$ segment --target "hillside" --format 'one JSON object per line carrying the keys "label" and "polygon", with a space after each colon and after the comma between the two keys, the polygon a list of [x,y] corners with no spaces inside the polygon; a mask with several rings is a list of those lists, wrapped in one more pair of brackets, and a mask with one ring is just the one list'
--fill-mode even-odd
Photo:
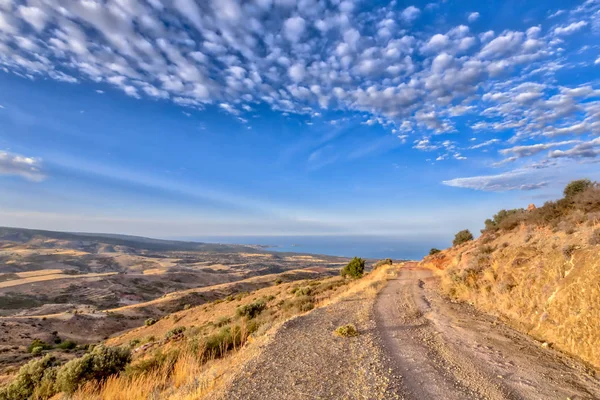
{"label": "hillside", "polygon": [[51,343],[55,341],[71,341],[80,346],[98,343],[111,336],[143,325],[148,318],[157,319],[188,307],[205,304],[221,298],[270,286],[276,281],[285,282],[336,275],[345,258],[301,254],[268,252],[256,247],[169,241],[119,235],[67,233],[13,228],[0,228],[0,382],[5,380],[21,365],[34,357],[27,347],[36,339]]}
{"label": "hillside", "polygon": [[536,208],[532,207],[528,210],[502,210],[486,223],[486,227],[478,239],[466,242],[425,258],[421,264],[437,270],[442,280],[441,286],[448,295],[458,300],[469,302],[481,310],[498,316],[516,328],[533,336],[548,346],[561,350],[576,356],[596,367],[600,367],[600,246],[600,186],[588,181],[575,181],[565,189],[565,197]]}

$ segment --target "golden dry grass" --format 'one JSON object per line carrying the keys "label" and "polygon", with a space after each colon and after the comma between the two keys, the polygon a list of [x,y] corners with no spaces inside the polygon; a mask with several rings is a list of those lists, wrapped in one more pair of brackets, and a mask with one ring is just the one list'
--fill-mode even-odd
{"label": "golden dry grass", "polygon": [[59,273],[55,273],[32,275],[28,277],[21,279],[17,279],[6,281],[0,282],[0,289],[10,287],[33,283],[42,282],[60,279],[78,279],[89,278],[104,277],[116,274],[116,272],[111,272],[107,273],[93,273],[77,275],[72,275]]}
{"label": "golden dry grass", "polygon": [[471,303],[485,311],[502,316],[515,327],[556,348],[574,355],[600,369],[600,248],[587,243],[594,227],[580,226],[575,233],[569,234],[544,228],[532,229],[524,227],[501,235],[484,245],[479,240],[461,248],[446,251],[444,255],[448,268],[440,272],[442,288],[451,296]]}
{"label": "golden dry grass", "polygon": [[312,298],[316,307],[320,307],[336,301],[342,301],[352,296],[374,297],[387,280],[394,275],[398,266],[384,266],[356,281],[345,281],[339,277],[316,280],[297,281],[261,289],[238,300],[216,302],[176,313],[169,318],[162,319],[152,326],[139,328],[113,339],[107,342],[111,345],[123,344],[133,339],[140,339],[150,335],[159,338],[175,326],[204,327],[205,332],[195,334],[203,337],[219,329],[214,321],[225,318],[235,323],[235,311],[238,306],[248,304],[258,299],[268,299],[268,307],[257,319],[261,326],[252,336],[247,334],[246,326],[251,321],[241,320],[242,347],[235,347],[220,358],[202,356],[204,347],[192,351],[185,340],[160,344],[161,350],[178,349],[182,350],[173,368],[169,370],[161,369],[147,372],[133,378],[123,374],[109,379],[102,385],[86,385],[72,399],[145,400],[151,395],[154,399],[182,400],[201,399],[208,396],[213,397],[240,369],[244,363],[256,356],[281,325],[287,320],[303,313],[300,309],[285,307],[303,297],[295,294],[295,288],[313,288]]}

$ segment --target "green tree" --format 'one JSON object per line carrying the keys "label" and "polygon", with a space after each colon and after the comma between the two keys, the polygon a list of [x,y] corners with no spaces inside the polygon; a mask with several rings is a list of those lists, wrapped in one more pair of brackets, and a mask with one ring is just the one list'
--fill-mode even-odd
{"label": "green tree", "polygon": [[577,194],[585,191],[589,188],[594,184],[588,179],[581,179],[579,180],[575,180],[570,182],[565,188],[563,192],[565,198],[570,198]]}
{"label": "green tree", "polygon": [[453,245],[456,246],[465,243],[465,242],[473,240],[474,238],[471,232],[467,229],[457,232],[453,241]]}
{"label": "green tree", "polygon": [[442,251],[436,248],[432,248],[431,250],[430,248],[429,255],[433,255],[441,252]]}
{"label": "green tree", "polygon": [[345,267],[341,269],[341,274],[343,278],[348,276],[352,278],[359,278],[363,276],[365,267],[365,260],[358,257],[354,257]]}

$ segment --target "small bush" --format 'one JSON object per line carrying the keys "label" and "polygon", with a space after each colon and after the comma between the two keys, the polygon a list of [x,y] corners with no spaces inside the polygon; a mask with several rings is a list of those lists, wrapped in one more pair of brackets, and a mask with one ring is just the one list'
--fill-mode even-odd
{"label": "small bush", "polygon": [[156,319],[152,318],[147,318],[149,319],[146,319],[144,323],[146,325],[144,326],[149,326],[153,325],[157,322]]}
{"label": "small bush", "polygon": [[[223,327],[219,332],[208,337],[205,341],[204,345],[206,358],[215,358],[222,357],[227,352],[242,345],[245,341],[249,332],[244,332],[238,325]],[[257,324],[253,326],[254,331],[258,328]]]}
{"label": "small bush", "polygon": [[131,359],[130,350],[122,347],[107,347],[103,345],[98,345],[90,352],[79,358],[67,362],[58,372],[56,376],[56,390],[71,394],[80,386],[84,383],[90,381],[102,381],[110,376],[118,373],[124,369]]}
{"label": "small bush", "polygon": [[47,355],[41,358],[32,360],[26,364],[22,366],[9,385],[0,388],[0,399],[5,400],[19,400],[31,398],[48,398],[56,394],[53,383],[56,376],[57,364],[56,357]]}
{"label": "small bush", "polygon": [[213,324],[218,327],[222,327],[229,324],[231,322],[231,318],[227,317],[221,317]]}
{"label": "small bush", "polygon": [[468,229],[460,231],[455,235],[453,242],[453,246],[457,246],[466,242],[473,240],[474,238],[470,231]]}
{"label": "small bush", "polygon": [[186,329],[186,327],[182,326],[178,326],[168,331],[165,335],[165,339],[169,339],[173,337],[177,336],[183,333]]}
{"label": "small bush", "polygon": [[251,303],[250,303],[243,306],[239,306],[236,310],[236,315],[243,317],[247,317],[251,319],[255,317],[261,313],[266,307],[266,303],[262,300],[257,300]]}
{"label": "small bush", "polygon": [[277,278],[274,282],[275,285],[279,285],[284,281],[280,278]]}
{"label": "small bush", "polygon": [[302,288],[297,288],[294,293],[297,297],[303,296],[307,296],[312,294],[312,288],[310,287],[304,287]]}
{"label": "small bush", "polygon": [[442,251],[436,248],[432,248],[431,250],[430,248],[429,254],[430,256],[433,255],[437,254],[441,252]]}
{"label": "small bush", "polygon": [[358,257],[354,257],[341,271],[341,276],[345,278],[348,276],[352,278],[359,278],[363,276],[365,267],[365,260]]}
{"label": "small bush", "polygon": [[58,348],[64,350],[69,350],[73,349],[77,346],[76,342],[75,342],[71,340],[66,340],[55,346]]}
{"label": "small bush", "polygon": [[39,339],[34,339],[31,344],[27,347],[27,352],[32,353],[33,353],[34,349],[39,349],[37,350],[38,354],[42,352],[40,351],[47,350],[53,349],[51,345]]}
{"label": "small bush", "polygon": [[381,260],[380,260],[374,265],[374,269],[378,268],[385,265],[393,265],[393,260],[389,258]]}
{"label": "small bush", "polygon": [[344,337],[354,337],[359,335],[359,333],[355,326],[351,324],[349,324],[338,327],[334,332],[337,336]]}
{"label": "small bush", "polygon": [[569,199],[580,193],[584,193],[587,189],[592,187],[592,182],[588,179],[581,179],[579,180],[575,180],[570,182],[565,188],[563,192],[565,198]]}

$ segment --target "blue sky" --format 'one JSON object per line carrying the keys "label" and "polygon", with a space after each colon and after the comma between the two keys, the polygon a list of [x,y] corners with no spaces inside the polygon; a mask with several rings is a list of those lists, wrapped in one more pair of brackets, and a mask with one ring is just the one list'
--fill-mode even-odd
{"label": "blue sky", "polygon": [[501,208],[520,207],[558,197],[567,181],[580,177],[597,178],[600,149],[600,1],[440,1],[434,2],[302,0],[202,0],[71,0],[0,0],[0,224],[62,230],[117,232],[163,237],[239,235],[370,234],[429,238],[449,237],[462,227],[478,231],[483,220]]}

